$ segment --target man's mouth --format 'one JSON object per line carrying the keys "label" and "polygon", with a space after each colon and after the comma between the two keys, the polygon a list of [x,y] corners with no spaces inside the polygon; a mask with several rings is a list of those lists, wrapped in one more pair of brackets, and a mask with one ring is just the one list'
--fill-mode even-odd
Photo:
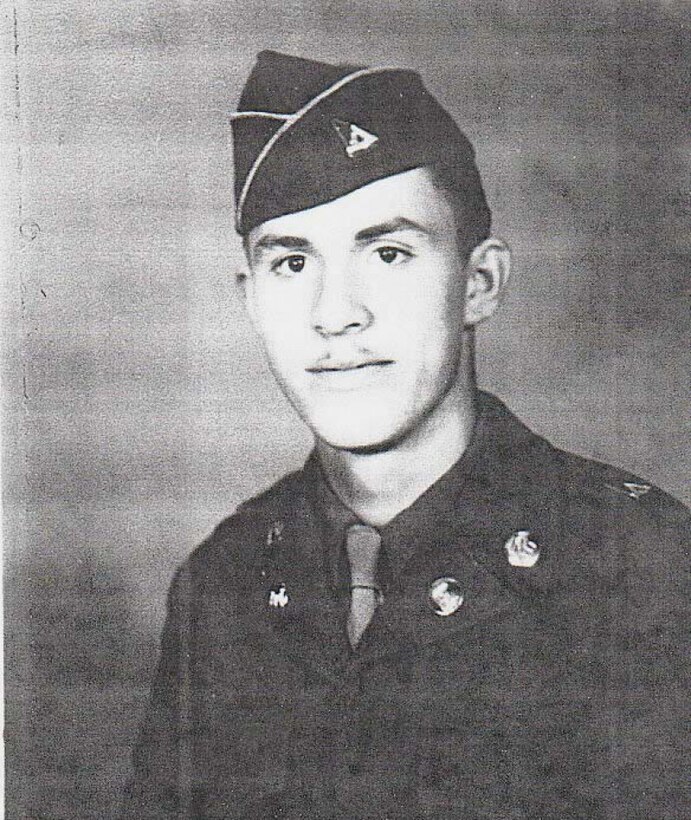
{"label": "man's mouth", "polygon": [[371,368],[376,368],[385,367],[393,364],[393,360],[383,359],[373,359],[371,360],[346,360],[326,361],[307,368],[307,372],[315,374],[344,373]]}

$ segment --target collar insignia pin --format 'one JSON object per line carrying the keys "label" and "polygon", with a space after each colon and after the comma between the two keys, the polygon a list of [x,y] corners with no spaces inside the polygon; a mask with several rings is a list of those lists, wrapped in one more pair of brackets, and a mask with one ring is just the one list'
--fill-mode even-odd
{"label": "collar insignia pin", "polygon": [[428,598],[431,607],[435,614],[441,617],[446,617],[451,615],[458,611],[462,605],[464,601],[460,583],[455,578],[449,577],[442,577],[433,581],[429,587]]}
{"label": "collar insignia pin", "polygon": [[640,484],[632,482],[623,482],[623,485],[626,490],[628,495],[633,499],[637,499],[649,492],[651,488],[651,486],[647,484]]}
{"label": "collar insignia pin", "polygon": [[509,538],[505,544],[508,560],[511,566],[528,568],[534,566],[538,561],[540,554],[540,550],[537,544],[529,539],[530,533],[529,531],[522,530],[515,533]]}
{"label": "collar insignia pin", "polygon": [[345,147],[346,154],[351,158],[357,153],[368,149],[378,141],[379,137],[355,124],[337,119],[333,119],[332,124]]}
{"label": "collar insignia pin", "polygon": [[270,607],[277,608],[283,608],[288,604],[289,600],[285,585],[281,583],[276,585],[270,589],[268,602]]}
{"label": "collar insignia pin", "polygon": [[268,547],[272,547],[276,543],[280,542],[282,540],[283,524],[278,521],[274,522],[267,535],[266,544]]}

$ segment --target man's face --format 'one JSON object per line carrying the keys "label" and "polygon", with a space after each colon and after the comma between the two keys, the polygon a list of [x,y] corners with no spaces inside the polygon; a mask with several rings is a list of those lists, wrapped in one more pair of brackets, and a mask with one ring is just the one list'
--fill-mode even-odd
{"label": "man's face", "polygon": [[247,246],[251,272],[246,284],[248,308],[265,348],[272,372],[297,412],[318,438],[337,449],[385,449],[435,423],[459,402],[467,386],[459,365],[462,351],[465,292],[464,262],[458,250],[453,210],[425,169],[419,168],[374,182],[327,204],[267,221],[250,232]]}

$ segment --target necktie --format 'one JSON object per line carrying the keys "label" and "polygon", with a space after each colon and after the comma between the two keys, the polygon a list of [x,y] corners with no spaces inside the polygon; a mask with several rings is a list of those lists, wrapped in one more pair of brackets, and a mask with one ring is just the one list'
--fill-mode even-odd
{"label": "necktie", "polygon": [[351,606],[347,626],[348,638],[353,649],[357,646],[365,630],[371,621],[377,605],[379,592],[376,582],[376,567],[381,538],[378,532],[370,526],[356,524],[349,527],[346,534],[346,549],[350,565],[351,577]]}

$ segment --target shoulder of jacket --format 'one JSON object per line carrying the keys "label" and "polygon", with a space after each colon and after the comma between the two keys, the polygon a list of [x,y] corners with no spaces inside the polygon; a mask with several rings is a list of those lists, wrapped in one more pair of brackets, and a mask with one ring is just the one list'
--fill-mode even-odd
{"label": "shoulder of jacket", "polygon": [[680,610],[681,580],[688,570],[691,529],[691,513],[681,502],[651,483],[628,471],[549,446],[549,452],[540,447],[531,460],[534,472],[530,481],[524,476],[522,493],[525,500],[526,526],[542,554],[534,572],[514,573],[522,588],[536,590],[545,595],[567,595],[584,605],[604,592],[611,596],[616,589],[630,605],[639,610],[636,621],[663,622],[665,617]]}
{"label": "shoulder of jacket", "polygon": [[614,537],[617,527],[626,530],[629,526],[682,533],[687,539],[691,520],[689,510],[679,501],[650,482],[623,469],[558,448],[545,438],[535,433],[494,397],[482,394],[493,419],[497,420],[493,455],[495,463],[483,466],[483,470],[492,486],[500,489],[506,496],[523,497],[539,516],[551,522],[558,529],[599,527],[606,519],[608,532]]}
{"label": "shoulder of jacket", "polygon": [[561,450],[554,449],[555,457],[561,477],[561,489],[570,503],[581,503],[588,508],[614,519],[621,518],[641,524],[645,522],[682,531],[687,530],[691,522],[691,513],[679,500],[643,478],[617,467]]}
{"label": "shoulder of jacket", "polygon": [[596,589],[602,583],[628,590],[629,600],[638,604],[642,612],[662,611],[666,602],[678,608],[680,580],[688,570],[691,535],[691,513],[681,502],[651,483],[625,470],[563,451],[555,450],[552,475],[555,480],[546,500],[551,509],[545,511],[545,520],[549,522],[550,542],[560,553],[557,572],[574,579],[575,588]]}

